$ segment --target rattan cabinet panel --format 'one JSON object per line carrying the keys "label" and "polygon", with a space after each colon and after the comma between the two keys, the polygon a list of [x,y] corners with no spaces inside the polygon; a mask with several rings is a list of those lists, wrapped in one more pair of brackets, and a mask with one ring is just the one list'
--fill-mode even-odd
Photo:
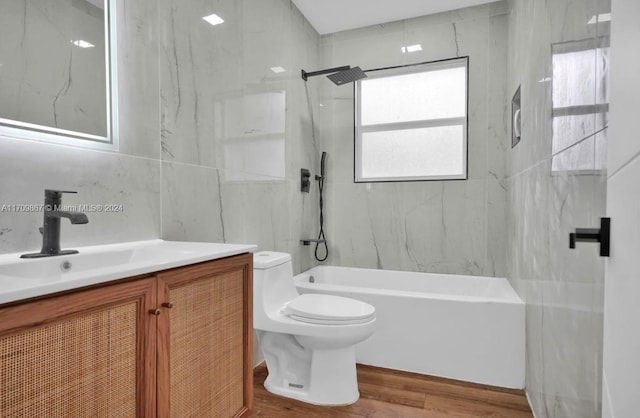
{"label": "rattan cabinet panel", "polygon": [[135,281],[0,309],[0,417],[114,417],[148,416],[154,413],[153,387],[149,385],[143,373],[145,357],[154,356],[156,339],[145,331],[152,325],[153,320],[148,317],[147,310],[155,297],[155,279]]}
{"label": "rattan cabinet panel", "polygon": [[158,377],[158,404],[159,416],[172,418],[201,417],[229,418],[248,415],[252,405],[252,303],[251,298],[252,280],[252,255],[246,255],[222,260],[215,263],[207,263],[158,274],[159,303],[172,308],[165,309],[159,317],[160,343]]}
{"label": "rattan cabinet panel", "polygon": [[170,313],[170,401],[172,418],[209,416],[214,417],[233,417],[243,406],[243,312],[242,271],[222,275],[214,279],[206,278],[169,290],[169,297],[174,307]]}

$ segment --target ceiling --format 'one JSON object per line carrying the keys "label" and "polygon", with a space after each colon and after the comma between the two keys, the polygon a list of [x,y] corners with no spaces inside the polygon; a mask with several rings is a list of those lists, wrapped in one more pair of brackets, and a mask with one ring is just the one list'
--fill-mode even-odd
{"label": "ceiling", "polygon": [[447,11],[493,2],[498,0],[292,0],[304,15],[321,35],[362,27]]}

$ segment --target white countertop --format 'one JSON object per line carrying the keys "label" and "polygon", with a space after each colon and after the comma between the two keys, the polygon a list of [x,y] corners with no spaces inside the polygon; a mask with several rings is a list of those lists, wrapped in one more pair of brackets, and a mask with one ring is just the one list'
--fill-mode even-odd
{"label": "white countertop", "polygon": [[80,253],[71,255],[48,257],[36,259],[20,259],[21,253],[0,255],[0,304],[60,292],[111,281],[197,263],[255,251],[258,248],[254,245],[166,241],[160,240],[148,240],[107,245],[74,247]]}

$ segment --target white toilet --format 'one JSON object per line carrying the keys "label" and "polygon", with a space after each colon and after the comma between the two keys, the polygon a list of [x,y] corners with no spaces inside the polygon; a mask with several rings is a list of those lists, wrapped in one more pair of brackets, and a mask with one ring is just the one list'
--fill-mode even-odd
{"label": "white toilet", "polygon": [[268,369],[268,376],[264,385],[269,392],[286,397],[318,405],[344,405],[354,403],[359,397],[356,373],[354,345],[369,337],[375,330],[375,308],[367,303],[343,297],[317,294],[298,294],[293,279],[291,256],[285,253],[267,252],[254,253],[253,288],[254,326]]}

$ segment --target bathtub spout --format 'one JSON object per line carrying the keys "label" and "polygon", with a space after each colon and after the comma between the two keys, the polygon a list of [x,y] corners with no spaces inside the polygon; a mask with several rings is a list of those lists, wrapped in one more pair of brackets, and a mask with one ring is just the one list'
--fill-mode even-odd
{"label": "bathtub spout", "polygon": [[300,242],[305,246],[309,246],[312,242],[315,243],[326,243],[326,240],[322,239],[301,239]]}

